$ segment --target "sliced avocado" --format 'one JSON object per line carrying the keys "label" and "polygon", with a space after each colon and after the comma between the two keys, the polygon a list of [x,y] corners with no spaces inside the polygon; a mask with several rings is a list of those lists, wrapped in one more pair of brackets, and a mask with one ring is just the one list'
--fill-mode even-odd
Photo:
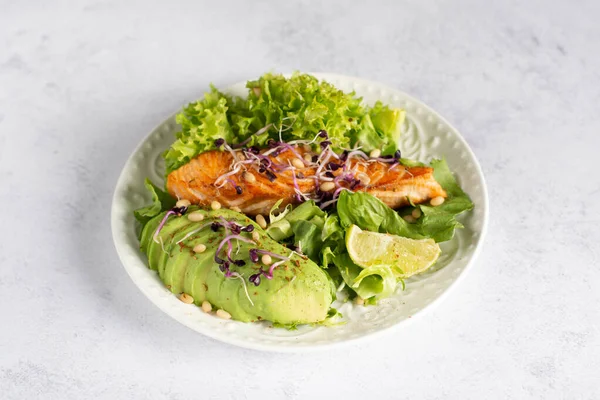
{"label": "sliced avocado", "polygon": [[154,233],[159,225],[161,221],[155,217],[147,223],[144,227],[140,239],[140,248],[142,252],[148,254],[149,250],[150,243],[152,240],[151,238]]}
{"label": "sliced avocado", "polygon": [[[159,240],[158,244],[153,240],[154,232],[149,239],[148,254],[149,268],[158,270],[159,276],[163,279],[164,268],[166,264],[166,258],[170,256],[169,249],[174,243],[171,238],[175,232],[184,227],[193,224],[185,217],[170,216],[158,235]],[[164,215],[160,213],[161,221]]]}
{"label": "sliced avocado", "polygon": [[206,299],[206,290],[204,282],[206,281],[206,275],[212,267],[213,255],[210,251],[204,253],[191,255],[188,261],[190,265],[187,269],[184,277],[183,286],[183,291],[193,297],[196,304],[199,305]]}
{"label": "sliced avocado", "polygon": [[[160,233],[161,237],[169,237],[169,245],[181,239],[188,233],[208,222],[233,221],[244,226],[252,224],[261,237],[255,244],[236,241],[232,257],[237,260],[247,261],[244,266],[233,266],[229,269],[242,277],[226,277],[214,260],[218,244],[224,238],[226,233],[222,227],[216,233],[209,229],[204,229],[181,242],[181,246],[173,244],[169,249],[170,256],[165,255],[160,244],[153,242],[152,237],[147,231],[142,234],[142,249],[148,249],[149,264],[157,266],[162,280],[176,293],[185,292],[194,297],[195,304],[200,304],[206,299],[213,305],[213,309],[222,309],[230,313],[234,319],[241,321],[269,320],[283,325],[319,322],[326,318],[332,299],[332,294],[327,276],[323,270],[313,262],[294,253],[285,247],[269,238],[259,226],[244,215],[228,210],[207,211],[205,220],[201,222],[191,222],[185,217],[173,217],[168,219]],[[249,258],[250,248],[259,248],[290,259],[275,268],[272,280],[262,276],[260,284],[256,286],[248,281],[249,276],[258,272],[260,267],[268,271],[268,266],[252,263]],[[202,253],[196,254],[191,250],[197,243],[204,243],[208,248]],[[149,222],[148,226],[158,226],[154,220],[164,218],[164,213]],[[251,233],[241,232],[242,237],[250,239]],[[224,250],[218,257],[225,258]],[[273,256],[273,262],[277,262],[279,258]]]}
{"label": "sliced avocado", "polygon": [[[190,256],[194,254],[193,250],[193,246],[190,245],[190,239],[177,243],[187,235],[202,227],[191,223],[184,226],[172,233],[172,243],[169,248],[168,253],[168,260],[166,255],[159,261],[165,264],[162,278],[166,286],[170,286],[173,293],[178,294],[182,292],[183,278],[188,265],[187,260]],[[201,231],[210,231],[210,227],[205,227]]]}

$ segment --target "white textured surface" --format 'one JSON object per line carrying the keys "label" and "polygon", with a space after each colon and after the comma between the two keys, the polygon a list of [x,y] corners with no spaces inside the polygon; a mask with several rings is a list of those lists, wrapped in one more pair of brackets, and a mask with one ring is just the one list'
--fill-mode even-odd
{"label": "white textured surface", "polygon": [[[366,104],[373,105],[378,101],[407,111],[400,146],[404,157],[424,162],[445,157],[449,166],[476,206],[472,211],[460,217],[464,227],[455,234],[453,239],[441,245],[443,254],[431,270],[406,280],[405,291],[400,288],[389,298],[381,300],[376,307],[362,307],[349,302],[336,301],[331,305],[343,314],[342,324],[326,327],[304,325],[293,331],[272,328],[270,322],[247,324],[235,321],[226,321],[204,313],[199,308],[182,303],[166,288],[155,272],[148,269],[145,257],[140,253],[133,211],[146,205],[151,198],[143,183],[146,177],[163,186],[165,170],[162,154],[172,144],[174,135],[180,130],[173,115],[153,130],[135,150],[126,163],[117,183],[111,211],[112,231],[117,251],[129,275],[146,296],[163,311],[190,328],[224,342],[254,349],[282,351],[304,351],[345,343],[381,333],[420,314],[442,298],[464,275],[468,266],[472,266],[482,246],[489,206],[482,172],[472,152],[460,134],[430,108],[404,93],[378,83],[341,75],[315,73],[316,77],[326,81],[347,92],[355,92]],[[232,95],[247,96],[246,80],[229,87],[220,89]]]}
{"label": "white textured surface", "polygon": [[[382,2],[379,8],[347,2],[169,2],[77,2],[0,2],[0,203],[3,207],[3,228],[0,234],[0,397],[8,399],[154,398],[263,399],[347,398],[497,399],[599,399],[600,341],[599,199],[600,183],[595,167],[599,147],[600,49],[599,3],[595,1],[563,2],[509,0],[501,2],[464,1]],[[456,291],[428,315],[371,343],[306,355],[258,353],[221,344],[179,325],[146,300],[127,277],[111,244],[109,217],[111,191],[127,155],[144,134],[183,103],[198,96],[211,81],[221,86],[270,70],[296,69],[338,72],[383,82],[417,96],[442,114],[465,135],[482,164],[490,192],[491,226],[480,259]]]}

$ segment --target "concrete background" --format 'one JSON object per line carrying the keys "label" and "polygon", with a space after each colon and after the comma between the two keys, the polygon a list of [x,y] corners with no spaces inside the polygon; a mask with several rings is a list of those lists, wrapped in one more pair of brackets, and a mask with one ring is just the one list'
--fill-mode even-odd
{"label": "concrete background", "polygon": [[[127,399],[141,398],[262,399],[600,399],[600,313],[599,228],[600,180],[597,170],[600,123],[600,3],[596,1],[370,1],[253,1],[139,1],[21,2],[0,0],[0,204],[2,208],[0,239],[0,398],[4,399]],[[412,94],[432,106],[461,131],[482,163],[490,191],[491,222],[481,257],[457,290],[425,317],[373,342],[305,355],[279,355],[240,349],[211,340],[179,325],[147,301],[128,278],[117,257],[110,234],[109,211],[114,184],[129,153],[151,128],[185,103],[200,96],[212,81],[219,87],[268,72],[296,70],[340,73],[379,81]]]}

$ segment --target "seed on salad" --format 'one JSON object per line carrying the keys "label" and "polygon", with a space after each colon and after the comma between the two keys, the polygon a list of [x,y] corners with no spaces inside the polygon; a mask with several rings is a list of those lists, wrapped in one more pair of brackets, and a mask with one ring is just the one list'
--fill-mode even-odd
{"label": "seed on salad", "polygon": [[307,153],[304,156],[305,161],[309,162],[310,163],[312,162],[312,158],[311,154]]}
{"label": "seed on salad", "polygon": [[188,219],[193,222],[198,222],[204,220],[205,216],[204,215],[201,211],[196,211],[189,214],[188,215]]}
{"label": "seed on salad", "polygon": [[305,152],[310,152],[312,150],[310,145],[306,144],[302,146],[304,147],[303,148]]}
{"label": "seed on salad", "polygon": [[332,190],[335,189],[336,186],[334,182],[323,182],[320,186],[320,190],[324,192],[327,192]]}
{"label": "seed on salad", "polygon": [[415,208],[412,212],[411,214],[413,218],[418,219],[422,214],[421,210],[419,208]]}
{"label": "seed on salad", "polygon": [[212,311],[212,307],[211,303],[205,300],[206,301],[203,301],[201,305],[201,309],[206,313],[210,313]]}
{"label": "seed on salad", "polygon": [[230,207],[230,210],[237,212],[241,212],[242,211],[241,208],[240,208],[236,206],[232,206],[234,207]]}
{"label": "seed on salad", "polygon": [[375,149],[371,151],[369,155],[372,158],[377,158],[381,155],[381,151],[379,149]]}
{"label": "seed on salad", "polygon": [[220,309],[216,311],[216,316],[220,318],[228,320],[229,319],[231,319],[231,314],[225,311],[225,310]]}
{"label": "seed on salad", "polygon": [[258,241],[260,238],[260,233],[259,235],[258,231],[253,231],[252,234],[252,238],[254,241]]}
{"label": "seed on salad", "polygon": [[186,208],[190,206],[191,204],[191,202],[189,200],[185,199],[181,199],[176,202],[176,206],[177,208],[186,207]]}
{"label": "seed on salad", "polygon": [[299,169],[304,168],[304,164],[300,159],[296,158],[295,157],[292,161],[292,164],[294,167]]}
{"label": "seed on salad", "polygon": [[267,225],[267,223],[264,217],[260,214],[259,213],[256,217],[256,221],[258,224],[262,229],[266,229]]}
{"label": "seed on salad", "polygon": [[415,218],[411,215],[406,215],[402,218],[409,223],[414,223],[416,222]]}
{"label": "seed on salad", "polygon": [[214,210],[218,210],[222,207],[220,202],[215,200],[211,202],[211,209]]}
{"label": "seed on salad", "polygon": [[430,204],[433,206],[438,206],[444,203],[445,199],[445,198],[441,196],[438,196],[431,199]]}
{"label": "seed on salad", "polygon": [[185,293],[181,293],[179,297],[180,301],[181,301],[187,304],[192,304],[194,301],[193,297]]}
{"label": "seed on salad", "polygon": [[196,253],[203,253],[206,249],[207,248],[206,245],[202,244],[196,244],[198,245],[194,246],[193,251]]}
{"label": "seed on salad", "polygon": [[357,305],[364,305],[364,299],[362,297],[358,296],[356,298],[355,296],[354,303]]}
{"label": "seed on salad", "polygon": [[242,176],[245,181],[249,183],[253,183],[256,182],[256,178],[255,177],[251,172],[247,171],[245,171]]}
{"label": "seed on salad", "polygon": [[359,173],[356,177],[361,183],[362,185],[367,186],[370,182],[370,178],[367,174],[363,173]]}
{"label": "seed on salad", "polygon": [[264,254],[261,259],[262,263],[266,265],[270,265],[272,263],[272,259],[270,255],[266,254]]}

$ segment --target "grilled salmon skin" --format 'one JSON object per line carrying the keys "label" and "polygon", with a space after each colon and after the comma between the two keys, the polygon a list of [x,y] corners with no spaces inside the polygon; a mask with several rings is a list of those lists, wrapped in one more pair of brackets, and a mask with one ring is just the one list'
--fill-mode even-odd
{"label": "grilled salmon skin", "polygon": [[[329,172],[327,177],[323,175],[329,161],[321,167],[305,160],[307,152],[303,147],[296,147],[292,150],[284,151],[275,157],[261,156],[272,161],[274,165],[285,166],[276,170],[274,175],[258,166],[256,162],[249,160],[241,153],[214,150],[200,154],[185,165],[170,173],[167,178],[167,188],[170,194],[179,199],[188,199],[192,204],[210,205],[212,201],[217,201],[226,207],[237,207],[247,215],[268,214],[273,205],[279,200],[284,199],[282,205],[299,203],[303,199],[314,198],[327,192],[337,196],[340,187],[346,187],[354,191],[361,191],[369,193],[378,198],[391,208],[398,208],[409,204],[409,200],[416,205],[438,196],[447,197],[446,193],[433,176],[433,169],[429,167],[407,167],[394,163],[354,158],[349,159],[346,166]],[[351,186],[345,183],[340,174],[350,175],[356,178]],[[335,164],[335,158],[330,159]]]}

